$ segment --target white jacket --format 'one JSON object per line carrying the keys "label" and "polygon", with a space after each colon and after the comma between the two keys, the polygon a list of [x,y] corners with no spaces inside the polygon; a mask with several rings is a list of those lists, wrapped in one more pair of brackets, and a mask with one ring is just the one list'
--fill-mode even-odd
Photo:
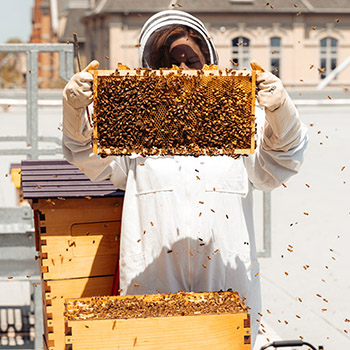
{"label": "white jacket", "polygon": [[180,290],[198,292],[234,289],[247,298],[246,303],[251,309],[252,345],[258,332],[258,322],[261,303],[260,298],[259,266],[257,258],[253,224],[252,203],[252,189],[271,191],[299,171],[307,144],[307,130],[300,121],[297,110],[288,96],[282,105],[273,112],[266,110],[265,123],[255,154],[235,159],[225,156],[211,157],[205,156],[195,157],[177,156],[147,157],[133,156],[101,158],[92,152],[91,139],[92,130],[88,122],[83,108],[74,109],[69,102],[65,90],[63,101],[63,152],[67,160],[76,165],[94,182],[109,178],[116,187],[125,191],[122,219],[120,257],[120,282],[121,294],[145,294],[176,292]]}
{"label": "white jacket", "polygon": [[[263,142],[259,143],[255,154],[235,160],[229,157],[190,157],[180,156],[170,157],[108,157],[103,159],[92,153],[91,140],[91,129],[82,109],[76,111],[63,99],[63,152],[67,160],[76,165],[95,182],[109,178],[116,187],[125,190],[122,220],[120,256],[120,286],[123,294],[145,294],[185,291],[214,291],[232,289],[246,297],[252,313],[252,344],[257,333],[260,303],[259,266],[256,254],[252,208],[252,188],[270,191],[298,172],[307,143],[306,127],[301,124],[297,111],[290,101],[273,113],[268,112],[263,134]],[[284,124],[281,135],[274,132],[280,129],[280,120]]]}

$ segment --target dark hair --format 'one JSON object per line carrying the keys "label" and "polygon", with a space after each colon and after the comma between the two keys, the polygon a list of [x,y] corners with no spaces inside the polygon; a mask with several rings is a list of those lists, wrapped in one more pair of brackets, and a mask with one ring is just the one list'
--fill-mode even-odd
{"label": "dark hair", "polygon": [[208,48],[207,44],[201,36],[195,31],[189,27],[180,25],[176,25],[157,31],[153,34],[151,38],[150,59],[150,65],[152,69],[167,68],[171,68],[172,64],[171,63],[169,51],[172,42],[182,37],[188,36],[193,39],[200,49],[203,54],[205,59],[205,63],[210,64],[210,57]]}

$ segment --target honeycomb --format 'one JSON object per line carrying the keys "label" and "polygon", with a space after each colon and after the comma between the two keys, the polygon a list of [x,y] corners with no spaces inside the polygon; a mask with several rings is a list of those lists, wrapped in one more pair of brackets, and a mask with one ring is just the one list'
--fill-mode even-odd
{"label": "honeycomb", "polygon": [[178,70],[160,70],[154,71],[147,69],[128,70],[122,69],[114,71],[94,71],[94,122],[93,145],[94,152],[103,156],[139,154],[143,156],[156,155],[183,155],[194,156],[207,155],[212,156],[221,155],[236,156],[253,153],[255,148],[255,91],[256,75],[255,71],[237,71],[230,69],[223,71],[216,69],[182,71]]}
{"label": "honeycomb", "polygon": [[182,292],[171,294],[139,295],[133,296],[110,296],[75,299],[68,299],[66,304],[65,319],[70,320],[114,319],[179,316],[238,313],[248,313],[248,308],[237,292],[233,291],[229,292],[186,293]]}

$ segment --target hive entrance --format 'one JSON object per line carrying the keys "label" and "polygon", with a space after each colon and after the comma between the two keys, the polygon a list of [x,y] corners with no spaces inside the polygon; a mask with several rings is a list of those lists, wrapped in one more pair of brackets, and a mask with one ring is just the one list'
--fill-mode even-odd
{"label": "hive entrance", "polygon": [[134,153],[144,155],[224,155],[235,156],[254,152],[255,119],[254,115],[255,101],[255,72],[227,70],[224,72],[216,70],[198,71],[179,71],[121,70],[119,71],[94,71],[94,152],[103,155],[128,155]]}

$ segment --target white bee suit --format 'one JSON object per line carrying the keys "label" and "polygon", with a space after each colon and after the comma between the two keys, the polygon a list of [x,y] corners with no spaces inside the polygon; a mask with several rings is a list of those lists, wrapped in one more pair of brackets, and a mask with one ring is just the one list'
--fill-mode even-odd
{"label": "white bee suit", "polygon": [[[125,190],[122,220],[120,256],[120,286],[123,294],[144,294],[176,292],[180,290],[197,292],[226,290],[230,288],[245,296],[247,305],[251,306],[252,332],[252,345],[258,332],[257,314],[261,308],[260,298],[259,265],[257,259],[254,234],[252,208],[252,189],[270,191],[299,171],[307,143],[306,127],[301,123],[296,109],[277,78],[269,73],[261,73],[262,89],[259,101],[267,106],[265,124],[255,154],[235,159],[226,156],[210,157],[206,156],[194,157],[179,156],[145,157],[134,156],[126,157],[108,157],[103,159],[92,153],[91,138],[92,130],[87,121],[83,107],[73,109],[72,102],[81,84],[75,84],[79,79],[89,83],[91,78],[87,73],[79,73],[74,76],[65,88],[63,100],[63,151],[67,160],[76,165],[95,182],[109,178],[116,187]],[[141,54],[147,43],[141,40]],[[182,11],[169,11],[177,15]],[[211,57],[216,55],[214,48]]]}

